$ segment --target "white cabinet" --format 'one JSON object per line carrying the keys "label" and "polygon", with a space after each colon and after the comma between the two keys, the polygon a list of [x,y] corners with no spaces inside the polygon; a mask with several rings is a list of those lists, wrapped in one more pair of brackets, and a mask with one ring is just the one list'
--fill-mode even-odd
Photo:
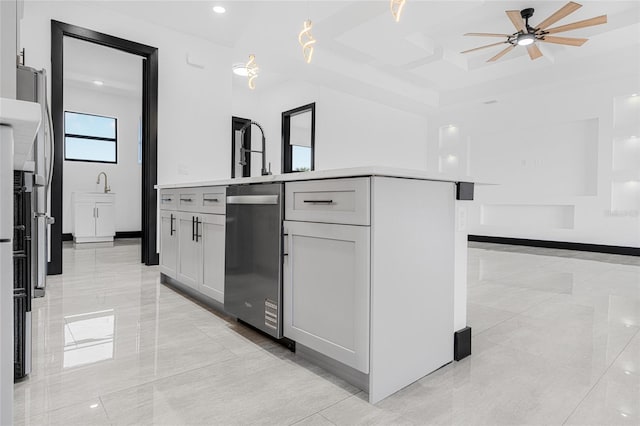
{"label": "white cabinet", "polygon": [[[226,191],[224,187],[179,189],[161,193],[161,200],[166,200],[161,205],[160,224],[160,268],[162,273],[195,290],[219,302],[224,303],[225,227],[225,215],[204,213],[201,211],[214,211],[224,213]],[[172,202],[177,199],[177,208]]]}
{"label": "white cabinet", "polygon": [[284,335],[296,341],[304,353],[316,352],[340,364],[334,371],[339,373],[350,367],[346,377],[361,377],[355,381],[368,392],[369,402],[375,403],[453,360],[454,185],[450,182],[375,177],[286,183],[285,231],[286,237],[283,279]]}
{"label": "white cabinet", "polygon": [[176,229],[177,216],[175,211],[161,210],[160,213],[160,244],[162,248],[160,252],[160,268],[161,272],[170,277],[176,279],[176,274],[178,241],[177,227]]}
{"label": "white cabinet", "polygon": [[222,303],[224,302],[225,244],[225,215],[202,214],[200,226],[201,238],[202,262],[202,275],[199,281],[199,291]]}
{"label": "white cabinet", "polygon": [[177,280],[193,289],[197,289],[199,277],[199,269],[201,269],[201,251],[200,246],[196,240],[196,215],[188,212],[177,212],[178,230],[178,250],[177,273]]}
{"label": "white cabinet", "polygon": [[369,282],[370,258],[369,253],[370,227],[285,221],[284,227],[288,251],[284,261],[284,332],[285,336],[364,373],[369,373],[369,313],[370,287]]}
{"label": "white cabinet", "polygon": [[73,234],[75,243],[98,242],[104,242],[113,241],[115,233],[115,194],[91,193],[72,193],[73,219]]}

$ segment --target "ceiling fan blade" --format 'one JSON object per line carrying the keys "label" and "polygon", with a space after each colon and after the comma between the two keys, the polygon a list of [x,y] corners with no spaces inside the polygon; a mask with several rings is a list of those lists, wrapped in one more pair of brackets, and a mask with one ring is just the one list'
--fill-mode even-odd
{"label": "ceiling fan blade", "polygon": [[493,37],[507,37],[507,38],[511,36],[510,34],[506,34],[488,33],[467,33],[463,35],[466,36],[474,36]]}
{"label": "ceiling fan blade", "polygon": [[521,12],[517,10],[508,10],[510,11],[506,11],[506,13],[509,18],[518,31],[522,31],[524,33],[528,33],[521,15]]}
{"label": "ceiling fan blade", "polygon": [[536,28],[540,29],[544,29],[555,23],[560,20],[582,7],[583,6],[579,4],[574,2],[569,2],[546,19],[539,24]]}
{"label": "ceiling fan blade", "polygon": [[545,33],[551,34],[573,30],[602,24],[607,23],[607,15],[602,15],[597,17],[581,21],[576,22],[569,24],[545,30]]}
{"label": "ceiling fan blade", "polygon": [[463,54],[479,50],[495,46],[500,45],[507,43],[506,41],[504,42],[500,42],[482,46],[464,51],[459,53]]}
{"label": "ceiling fan blade", "polygon": [[516,47],[514,46],[516,45],[510,45],[510,46],[500,52],[499,53],[488,60],[486,61],[488,62],[492,62],[496,61],[509,52]]}
{"label": "ceiling fan blade", "polygon": [[544,36],[544,38],[538,40],[540,41],[550,43],[565,45],[578,46],[582,46],[589,39],[585,38],[576,38],[562,37],[548,36]]}
{"label": "ceiling fan blade", "polygon": [[532,61],[543,56],[542,52],[540,50],[536,44],[531,44],[526,46],[527,48],[528,53]]}

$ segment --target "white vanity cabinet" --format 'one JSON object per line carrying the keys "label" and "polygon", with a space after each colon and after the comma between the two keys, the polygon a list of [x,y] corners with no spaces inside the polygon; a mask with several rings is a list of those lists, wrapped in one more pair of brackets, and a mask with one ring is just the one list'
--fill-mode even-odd
{"label": "white vanity cabinet", "polygon": [[105,193],[72,193],[73,227],[73,235],[75,243],[100,242],[108,242],[113,241],[115,234],[115,194]]}
{"label": "white vanity cabinet", "polygon": [[162,190],[160,198],[160,268],[162,273],[195,290],[219,302],[224,304],[225,218],[225,204],[226,189],[222,187],[211,187],[209,188],[193,188]]}

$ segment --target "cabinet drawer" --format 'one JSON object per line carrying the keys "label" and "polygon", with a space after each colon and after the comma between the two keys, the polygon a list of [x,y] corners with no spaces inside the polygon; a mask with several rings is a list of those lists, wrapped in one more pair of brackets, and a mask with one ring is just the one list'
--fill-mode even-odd
{"label": "cabinet drawer", "polygon": [[285,184],[285,220],[360,225],[370,225],[370,177],[358,178],[293,182]]}
{"label": "cabinet drawer", "polygon": [[199,188],[186,188],[180,190],[178,194],[177,203],[177,209],[181,211],[196,212],[199,205],[198,199],[201,197],[201,192]]}
{"label": "cabinet drawer", "polygon": [[222,214],[226,214],[226,187],[206,187],[201,189],[198,199],[198,206],[197,211],[205,213]]}
{"label": "cabinet drawer", "polygon": [[177,203],[178,191],[176,190],[160,190],[160,210],[176,210]]}

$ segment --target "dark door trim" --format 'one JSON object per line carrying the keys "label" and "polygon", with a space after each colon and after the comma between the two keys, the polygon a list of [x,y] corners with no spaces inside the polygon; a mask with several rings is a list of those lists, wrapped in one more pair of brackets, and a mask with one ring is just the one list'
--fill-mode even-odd
{"label": "dark door trim", "polygon": [[[235,169],[236,161],[240,160],[235,157],[236,148],[235,143],[235,132],[242,129],[246,124],[252,121],[249,119],[233,116],[232,119],[231,148],[231,178],[235,178]],[[245,156],[245,164],[242,169],[244,174],[240,177],[249,177],[251,174],[251,155],[250,154]],[[245,131],[243,142],[245,149],[251,150],[251,127],[248,127]]]}
{"label": "dark door trim", "polygon": [[310,111],[312,115],[311,120],[311,165],[310,170],[315,170],[315,102],[283,112],[281,120],[282,148],[281,150],[282,154],[282,173],[291,173],[292,171],[293,149],[290,143],[290,125],[291,117],[305,112]]}
{"label": "dark door trim", "polygon": [[158,265],[159,257],[156,251],[157,193],[154,187],[157,182],[157,120],[158,98],[158,49],[156,48],[62,22],[51,20],[51,102],[55,144],[54,153],[54,169],[51,187],[51,215],[56,219],[51,228],[51,260],[48,266],[48,274],[62,274],[62,200],[64,153],[63,64],[63,40],[66,36],[106,46],[143,57],[143,97],[142,120],[143,131],[142,152],[142,246],[141,261],[147,265]]}

